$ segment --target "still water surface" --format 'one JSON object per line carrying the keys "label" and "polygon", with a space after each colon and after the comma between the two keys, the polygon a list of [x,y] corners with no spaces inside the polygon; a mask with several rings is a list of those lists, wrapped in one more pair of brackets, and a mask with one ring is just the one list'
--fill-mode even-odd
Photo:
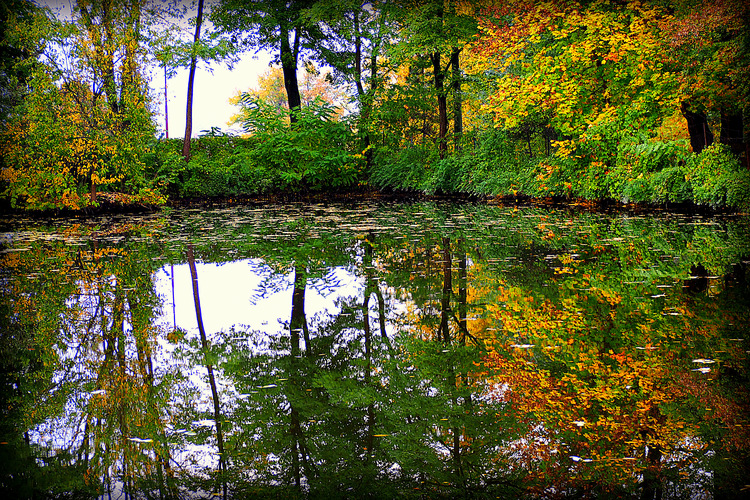
{"label": "still water surface", "polygon": [[707,217],[666,214],[640,215],[449,203],[284,205],[171,211],[145,216],[66,220],[0,220],[1,356],[0,488],[15,498],[398,498],[540,498],[636,496],[642,498],[741,498],[750,477],[750,396],[748,392],[750,219],[743,217]]}

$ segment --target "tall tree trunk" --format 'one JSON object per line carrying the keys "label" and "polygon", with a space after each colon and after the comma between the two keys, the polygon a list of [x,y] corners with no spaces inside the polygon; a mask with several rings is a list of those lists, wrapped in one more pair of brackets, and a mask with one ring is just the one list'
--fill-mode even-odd
{"label": "tall tree trunk", "polygon": [[458,243],[460,250],[458,259],[459,261],[458,277],[459,285],[458,307],[459,325],[459,330],[461,333],[461,344],[465,345],[468,334],[467,317],[468,312],[467,303],[467,257],[465,249],[463,248],[464,244],[463,239],[459,239]]}
{"label": "tall tree trunk", "polygon": [[360,101],[364,98],[365,92],[362,80],[363,79],[362,72],[362,44],[359,20],[359,14],[356,10],[353,14],[354,31],[355,61],[354,60],[355,68],[355,83]]}
{"label": "tall tree trunk", "polygon": [[[430,54],[433,70],[433,79],[438,101],[438,146],[440,158],[444,158],[447,151],[447,144],[446,140],[448,127],[447,106],[447,98],[445,90],[445,80],[447,68],[442,68],[441,55],[439,51]],[[442,28],[444,13],[444,6],[442,1],[437,4],[437,9],[435,16],[440,23]]]}
{"label": "tall tree trunk", "polygon": [[[291,319],[290,318],[291,366],[290,380],[295,387],[302,384],[300,372],[301,359],[300,333],[303,337],[305,342],[305,349],[308,357],[312,356],[308,327],[304,308],[307,277],[304,265],[296,264],[294,270],[295,274],[293,284]],[[292,473],[294,478],[295,486],[300,490],[303,470],[309,477],[311,464],[308,458],[308,451],[305,436],[301,427],[301,418],[296,402],[290,397],[289,401],[290,407],[290,432],[292,439]]]}
{"label": "tall tree trunk", "polygon": [[457,152],[461,150],[461,144],[463,133],[462,89],[462,77],[460,67],[460,55],[461,49],[454,47],[451,54],[452,89],[453,99],[453,120],[454,148]]}
{"label": "tall tree trunk", "polygon": [[[437,337],[446,345],[450,345],[452,341],[449,330],[449,320],[452,311],[450,305],[451,298],[453,291],[452,286],[452,263],[451,240],[447,237],[442,238],[443,254],[443,287],[441,301],[441,316],[440,331],[443,333]],[[455,475],[463,481],[463,476],[461,458],[461,449],[460,445],[461,429],[457,425],[451,426],[452,440],[452,444],[451,453],[453,460]],[[459,406],[459,400],[457,394],[459,377],[457,377],[455,367],[449,364],[445,369],[447,376],[447,382],[454,394],[451,398],[454,410]]]}
{"label": "tall tree trunk", "polygon": [[451,312],[450,301],[452,290],[452,258],[450,248],[450,238],[442,238],[443,248],[443,286],[441,302],[441,318],[439,330],[439,337],[447,343],[451,342],[449,330],[449,317]]}
{"label": "tall tree trunk", "polygon": [[369,147],[371,143],[371,139],[369,130],[370,106],[370,99],[365,90],[363,82],[362,65],[362,42],[360,30],[359,14],[355,9],[353,16],[355,35],[355,80],[360,108],[360,125],[362,136],[362,150],[365,151],[365,156],[368,166],[371,165],[372,155]]}
{"label": "tall tree trunk", "polygon": [[186,162],[189,161],[191,153],[192,117],[193,98],[194,88],[194,82],[197,63],[197,56],[195,52],[196,48],[195,46],[199,41],[202,22],[204,0],[198,0],[198,11],[196,21],[196,28],[194,38],[194,44],[189,73],[187,96],[186,117],[186,124],[185,133],[183,141],[183,145],[182,154]]}
{"label": "tall tree trunk", "polygon": [[165,135],[166,139],[169,139],[169,125],[168,104],[168,88],[167,81],[168,83],[167,69],[166,62],[164,65],[164,93],[165,127]]}
{"label": "tall tree trunk", "polygon": [[226,470],[226,459],[223,440],[223,433],[219,394],[217,388],[212,364],[207,359],[209,347],[206,334],[203,323],[198,284],[197,268],[196,268],[193,249],[193,245],[188,245],[187,255],[190,271],[195,309],[202,350],[204,351],[206,357],[204,361],[206,365],[212,396],[214,413],[214,418],[216,429],[217,445],[219,456],[219,469],[222,474],[222,481],[223,498],[226,499],[227,487],[225,474]]}
{"label": "tall tree trunk", "polygon": [[690,137],[691,147],[696,154],[701,152],[713,143],[713,135],[708,124],[705,114],[693,112],[689,110],[689,106],[687,102],[682,102],[681,107],[681,111],[687,122],[688,130]]}
{"label": "tall tree trunk", "polygon": [[131,95],[137,94],[136,88],[139,84],[137,75],[138,71],[138,66],[137,61],[140,31],[141,11],[141,0],[131,0],[127,32],[130,39],[126,40],[125,59],[123,66],[121,79],[120,100],[119,104],[121,112],[125,110]]}
{"label": "tall tree trunk", "polygon": [[[309,357],[313,354],[312,349],[310,344],[309,329],[306,319],[305,309],[306,273],[304,266],[299,265],[295,265],[295,271],[292,300],[292,309],[290,325],[292,339],[296,341],[298,351],[299,349],[299,336],[301,332],[304,338],[306,355]],[[292,348],[294,350],[294,342]]]}
{"label": "tall tree trunk", "polygon": [[[302,330],[300,323],[300,305],[304,303],[304,290],[300,293],[300,288],[302,288],[298,282],[302,278],[301,274],[295,266],[294,286],[292,294],[292,301],[290,327],[290,347],[292,372],[289,379],[296,385],[300,376],[298,372],[298,360],[301,356],[300,341],[300,333]],[[297,490],[301,488],[301,468],[300,463],[301,443],[299,437],[301,433],[299,413],[295,406],[293,401],[290,400],[290,432],[292,439],[292,473]]]}
{"label": "tall tree trunk", "polygon": [[[372,343],[369,304],[373,284],[371,272],[366,271],[366,285],[362,307],[363,315],[363,326],[365,341],[365,349],[366,365],[364,371],[364,381],[365,387],[369,388],[371,384]],[[367,430],[364,439],[363,450],[365,458],[365,463],[369,463],[369,457],[373,455],[374,439],[374,424],[375,418],[374,403],[371,402],[367,408],[366,424]],[[369,251],[370,263],[372,255],[372,246],[366,241],[365,253],[366,251],[365,265],[369,267],[367,256]]]}
{"label": "tall tree trunk", "polygon": [[438,51],[429,55],[433,66],[434,84],[436,90],[438,102],[438,118],[439,122],[438,133],[438,146],[440,158],[444,158],[447,150],[447,145],[446,140],[448,124],[447,109],[447,100],[445,90],[445,75],[441,65],[441,55]]}
{"label": "tall tree trunk", "polygon": [[[103,1],[99,6],[99,12],[95,11],[95,6],[89,5],[82,1],[77,0],[77,6],[81,15],[81,20],[87,32],[94,51],[94,63],[93,68],[97,77],[101,82],[108,105],[113,114],[118,115],[121,111],[117,88],[117,82],[115,76],[115,70],[112,27],[112,3],[108,0]],[[94,166],[92,165],[88,171],[89,195],[90,204],[95,204],[97,197],[97,185],[94,179]],[[98,15],[100,23],[95,25],[94,20]]]}
{"label": "tall tree trunk", "polygon": [[[371,384],[372,356],[372,335],[370,321],[370,315],[369,304],[372,293],[374,293],[378,286],[373,277],[373,247],[370,240],[375,236],[370,232],[364,243],[365,256],[363,260],[363,264],[365,268],[365,287],[363,304],[362,308],[363,312],[363,326],[365,338],[365,347],[366,363],[364,376],[365,382],[365,386],[369,388]],[[365,463],[369,463],[374,453],[374,443],[375,413],[374,404],[372,401],[367,408],[367,415],[366,420],[367,430],[363,447],[364,449]]]}
{"label": "tall tree trunk", "polygon": [[[87,31],[94,49],[94,68],[101,82],[108,104],[112,112],[116,114],[120,113],[114,66],[114,55],[112,47],[112,2],[108,0],[101,2],[97,13],[94,5],[89,5],[85,2],[78,0],[77,4],[83,24]],[[97,26],[93,19],[99,15],[100,22]]]}
{"label": "tall tree trunk", "polygon": [[661,449],[657,446],[648,445],[647,460],[649,464],[649,468],[643,473],[643,481],[641,495],[641,500],[661,500],[663,492],[661,481],[658,473],[655,469],[659,466],[662,456]]}
{"label": "tall tree trunk", "polygon": [[284,26],[281,30],[280,54],[284,79],[284,83],[287,96],[287,100],[290,112],[290,122],[293,126],[297,121],[296,113],[301,107],[301,98],[297,76],[297,61],[299,49],[299,29],[294,29],[294,42],[290,45],[289,36],[289,31]]}

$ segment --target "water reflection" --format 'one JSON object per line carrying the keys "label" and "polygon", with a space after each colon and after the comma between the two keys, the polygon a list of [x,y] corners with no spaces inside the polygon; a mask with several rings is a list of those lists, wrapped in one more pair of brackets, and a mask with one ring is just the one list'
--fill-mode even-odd
{"label": "water reflection", "polygon": [[322,498],[467,497],[639,496],[643,498],[739,497],[748,469],[748,266],[750,226],[746,218],[714,219],[667,215],[647,217],[464,205],[301,205],[174,212],[143,218],[43,225],[32,221],[3,221],[2,276],[2,488],[19,498],[62,495],[178,498],[187,497],[309,496]]}

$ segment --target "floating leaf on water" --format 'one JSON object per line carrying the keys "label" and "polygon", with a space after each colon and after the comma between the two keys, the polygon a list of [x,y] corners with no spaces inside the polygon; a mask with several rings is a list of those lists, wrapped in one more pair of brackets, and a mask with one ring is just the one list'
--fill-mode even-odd
{"label": "floating leaf on water", "polygon": [[216,421],[208,419],[202,419],[204,420],[194,421],[192,422],[193,426],[197,426],[195,427],[202,426],[214,426]]}
{"label": "floating leaf on water", "polygon": [[152,443],[153,441],[153,439],[143,439],[135,437],[132,437],[128,438],[128,440],[133,442],[140,443]]}
{"label": "floating leaf on water", "polygon": [[25,247],[21,248],[12,248],[1,251],[0,250],[0,254],[8,253],[13,252],[19,252],[31,250],[31,247]]}

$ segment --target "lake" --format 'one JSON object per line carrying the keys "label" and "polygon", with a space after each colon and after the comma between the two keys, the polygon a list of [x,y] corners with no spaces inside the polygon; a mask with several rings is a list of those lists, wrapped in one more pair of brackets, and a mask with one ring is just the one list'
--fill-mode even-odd
{"label": "lake", "polygon": [[593,212],[589,210],[440,202],[399,203],[368,201],[348,204],[292,204],[167,210],[155,214],[72,219],[0,218],[1,354],[0,487],[4,498],[741,498],[750,483],[750,344],[750,217],[667,213]]}

